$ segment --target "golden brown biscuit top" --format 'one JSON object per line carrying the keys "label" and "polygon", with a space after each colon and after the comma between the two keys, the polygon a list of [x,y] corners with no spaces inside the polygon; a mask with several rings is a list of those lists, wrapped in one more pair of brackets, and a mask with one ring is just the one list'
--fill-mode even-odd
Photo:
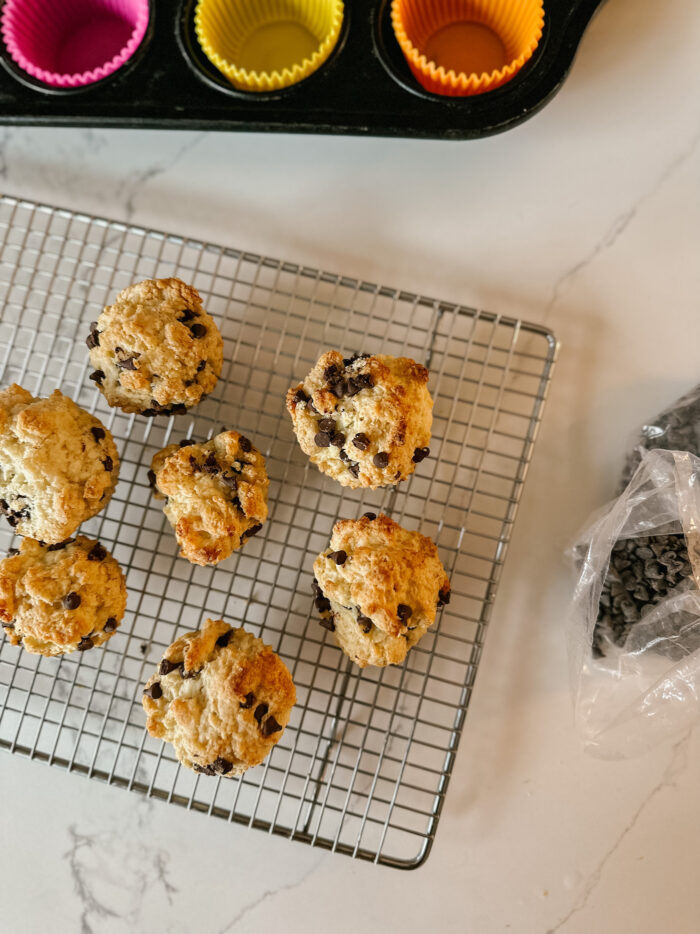
{"label": "golden brown biscuit top", "polygon": [[107,504],[116,484],[119,471],[119,457],[111,434],[99,420],[57,389],[47,398],[36,398],[20,386],[14,385],[0,392],[0,499],[8,505],[2,507],[19,533],[52,543],[59,542],[71,535],[82,521],[96,514]]}
{"label": "golden brown biscuit top", "polygon": [[286,403],[301,447],[321,470],[348,486],[373,488],[396,483],[407,478],[421,460],[428,456],[433,404],[427,386],[429,375],[427,369],[410,358],[361,354],[345,359],[338,351],[332,350],[323,354],[303,382],[292,387],[287,392]]}
{"label": "golden brown biscuit top", "polygon": [[408,632],[412,619],[428,620],[431,625],[435,619],[437,606],[449,599],[450,585],[433,540],[417,532],[406,530],[389,517],[381,514],[375,518],[363,517],[357,520],[340,520],[334,525],[330,549],[318,556],[314,564],[314,573],[326,597],[346,607],[359,607],[359,612],[385,633],[395,636]]}

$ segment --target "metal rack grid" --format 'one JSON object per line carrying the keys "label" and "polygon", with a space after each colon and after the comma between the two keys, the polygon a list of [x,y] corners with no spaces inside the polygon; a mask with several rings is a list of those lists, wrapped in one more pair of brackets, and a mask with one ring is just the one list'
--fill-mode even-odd
{"label": "metal rack grid", "polygon": [[[420,865],[431,848],[459,741],[499,578],[556,356],[553,335],[538,326],[238,251],[4,196],[0,202],[0,385],[17,382],[42,396],[57,387],[100,417],[115,435],[122,459],[120,482],[108,508],[82,527],[109,547],[127,573],[128,609],[119,631],[102,649],[45,659],[0,642],[0,746],[32,758],[212,815],[350,855],[405,869]],[[274,647],[290,667],[299,701],[282,739],[263,764],[235,780],[201,776],[179,766],[168,746],[146,735],[141,704],[141,687],[174,637],[199,625],[207,615],[245,625]],[[328,347],[412,356],[430,366],[434,411],[432,455],[401,488],[375,492],[345,490],[310,465],[295,442],[282,397]],[[336,518],[357,516],[367,509],[380,510],[434,538],[452,582],[453,601],[401,667],[360,670],[346,659],[314,616],[310,586],[313,558],[325,547]],[[111,410],[88,380],[87,325],[123,286],[142,278],[177,275],[199,288],[225,339],[224,369],[216,391],[188,416],[148,419]],[[224,425],[244,431],[265,455],[270,476],[270,518],[259,535],[217,568],[196,567],[179,558],[172,530],[150,495],[146,474],[153,453],[174,438],[208,438]],[[0,546],[10,547],[13,533],[2,528]]]}

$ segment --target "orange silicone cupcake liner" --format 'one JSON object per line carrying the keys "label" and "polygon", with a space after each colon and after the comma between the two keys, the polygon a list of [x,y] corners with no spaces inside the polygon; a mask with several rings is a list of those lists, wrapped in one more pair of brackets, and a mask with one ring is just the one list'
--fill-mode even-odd
{"label": "orange silicone cupcake liner", "polygon": [[542,36],[544,21],[543,0],[392,0],[391,16],[394,33],[413,75],[424,88],[433,93],[451,96],[465,96],[481,94],[499,87],[512,79],[532,56]]}

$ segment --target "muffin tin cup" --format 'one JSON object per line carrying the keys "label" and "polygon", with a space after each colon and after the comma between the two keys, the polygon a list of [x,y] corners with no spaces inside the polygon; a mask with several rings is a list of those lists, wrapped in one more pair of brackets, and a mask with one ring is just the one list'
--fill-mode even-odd
{"label": "muffin tin cup", "polygon": [[18,69],[52,89],[74,89],[88,86],[111,75],[129,61],[143,41],[149,22],[149,0],[5,0],[0,21],[3,40],[7,52]]}
{"label": "muffin tin cup", "polygon": [[336,47],[343,25],[344,7],[342,0],[198,0],[195,11],[195,32],[202,51],[211,64],[238,90],[254,92],[274,92],[299,83],[322,67]]}
{"label": "muffin tin cup", "polygon": [[533,56],[542,36],[544,24],[544,0],[392,0],[391,17],[395,37],[415,78],[425,90],[435,94],[450,96],[469,96],[482,94],[499,87],[511,80]]}

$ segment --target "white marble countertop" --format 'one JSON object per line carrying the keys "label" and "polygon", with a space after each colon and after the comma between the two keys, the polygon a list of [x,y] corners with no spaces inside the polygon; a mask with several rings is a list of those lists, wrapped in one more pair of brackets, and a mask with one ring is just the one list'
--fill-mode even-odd
{"label": "white marble countertop", "polygon": [[623,450],[632,427],[698,381],[700,243],[700,74],[696,64],[700,9],[692,0],[610,0],[589,29],[571,75],[560,95],[536,118],[503,136],[467,144],[364,139],[74,130],[0,129],[0,174],[4,191],[189,234],[546,323],[562,341],[562,352],[489,631],[482,663],[434,849],[425,866],[411,874],[359,863],[140,798],[21,758],[1,754],[0,930],[12,934],[47,931],[93,934],[224,932],[404,931],[647,934],[696,932],[700,927],[697,863],[700,856],[699,733],[637,761],[604,762],[583,755],[573,732],[563,632],[569,585],[562,550],[590,511],[612,493]]}

